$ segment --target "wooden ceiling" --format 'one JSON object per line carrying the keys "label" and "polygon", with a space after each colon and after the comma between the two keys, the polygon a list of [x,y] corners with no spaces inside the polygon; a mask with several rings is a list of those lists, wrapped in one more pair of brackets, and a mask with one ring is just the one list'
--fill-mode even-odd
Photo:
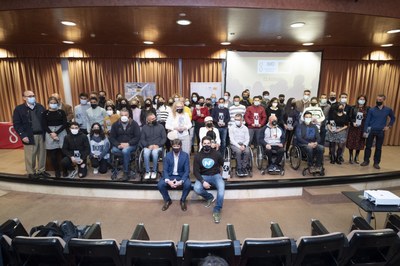
{"label": "wooden ceiling", "polygon": [[[64,41],[72,41],[79,45],[87,45],[100,44],[143,45],[143,41],[153,41],[155,46],[220,46],[220,42],[227,41],[231,42],[231,47],[237,47],[249,50],[283,46],[302,47],[302,43],[311,42],[318,46],[378,47],[383,44],[390,43],[400,48],[400,33],[390,34],[385,32],[394,29],[400,29],[400,18],[394,18],[378,16],[337,12],[307,11],[255,8],[167,6],[148,7],[134,6],[104,6],[102,7],[65,7],[5,10],[0,11],[0,45],[37,44],[60,44]],[[189,19],[192,23],[188,26],[180,26],[175,22],[179,19]],[[304,22],[305,26],[301,28],[291,28],[290,24],[295,22]],[[60,24],[64,20],[76,22],[76,26],[70,27]]]}

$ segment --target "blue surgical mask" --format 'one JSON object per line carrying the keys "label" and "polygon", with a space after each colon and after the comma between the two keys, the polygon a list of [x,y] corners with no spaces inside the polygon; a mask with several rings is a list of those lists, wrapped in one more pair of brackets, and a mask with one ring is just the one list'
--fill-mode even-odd
{"label": "blue surgical mask", "polygon": [[31,104],[32,105],[36,103],[36,98],[34,97],[28,97],[27,100],[28,104]]}
{"label": "blue surgical mask", "polygon": [[50,108],[53,109],[57,109],[58,108],[58,104],[51,103],[50,105],[49,103]]}
{"label": "blue surgical mask", "polygon": [[82,105],[86,105],[87,104],[87,100],[81,99],[80,98],[80,102]]}

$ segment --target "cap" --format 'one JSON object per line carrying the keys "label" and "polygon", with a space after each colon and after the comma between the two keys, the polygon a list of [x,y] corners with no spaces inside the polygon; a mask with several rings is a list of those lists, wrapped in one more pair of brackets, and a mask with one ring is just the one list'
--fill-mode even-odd
{"label": "cap", "polygon": [[206,118],[205,116],[204,122],[213,121],[213,118],[211,116],[207,116]]}

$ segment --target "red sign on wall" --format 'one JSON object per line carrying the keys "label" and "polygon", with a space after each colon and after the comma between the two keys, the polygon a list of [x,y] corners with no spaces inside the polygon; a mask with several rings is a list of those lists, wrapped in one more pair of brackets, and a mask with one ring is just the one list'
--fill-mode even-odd
{"label": "red sign on wall", "polygon": [[15,131],[12,123],[6,122],[1,122],[0,125],[0,149],[19,149],[19,148],[23,147],[22,141],[20,139],[18,135]]}

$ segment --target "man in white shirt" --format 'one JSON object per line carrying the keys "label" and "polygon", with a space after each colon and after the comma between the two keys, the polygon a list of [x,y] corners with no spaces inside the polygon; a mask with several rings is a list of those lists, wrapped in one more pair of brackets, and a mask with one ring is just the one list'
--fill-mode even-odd
{"label": "man in white shirt", "polygon": [[250,155],[249,140],[250,140],[248,128],[244,125],[243,120],[243,116],[240,114],[236,114],[234,124],[229,127],[229,131],[230,141],[232,152],[236,153],[237,168],[237,172],[238,176],[243,176],[248,175],[248,164]]}

